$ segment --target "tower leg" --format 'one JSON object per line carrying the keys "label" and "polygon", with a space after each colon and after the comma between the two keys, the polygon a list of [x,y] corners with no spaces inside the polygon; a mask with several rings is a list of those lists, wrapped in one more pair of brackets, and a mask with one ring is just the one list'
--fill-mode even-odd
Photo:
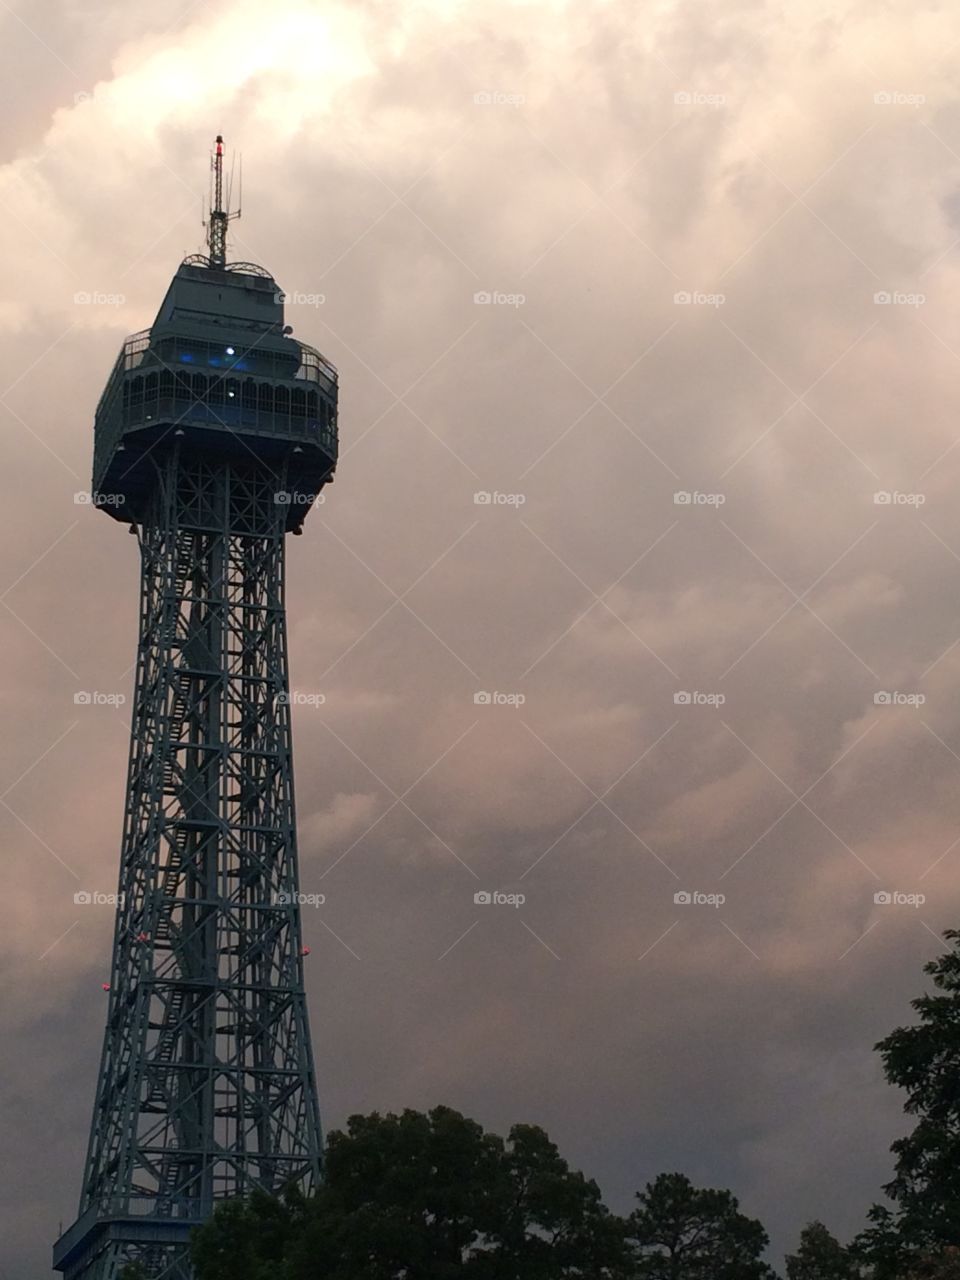
{"label": "tower leg", "polygon": [[252,462],[230,463],[172,451],[159,460],[152,507],[141,527],[140,636],[111,986],[102,1061],[78,1221],[55,1246],[55,1266],[72,1280],[117,1280],[125,1263],[138,1261],[150,1280],[189,1280],[187,1238],[192,1227],[208,1217],[218,1199],[245,1195],[257,1187],[275,1193],[291,1182],[308,1189],[320,1176],[321,1132],[303,981],[284,593],[284,506],[274,496],[284,487],[275,469]]}

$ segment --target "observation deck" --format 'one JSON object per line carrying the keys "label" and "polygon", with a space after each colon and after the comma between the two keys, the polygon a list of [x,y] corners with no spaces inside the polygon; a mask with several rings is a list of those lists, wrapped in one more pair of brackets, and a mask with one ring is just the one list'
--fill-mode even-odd
{"label": "observation deck", "polygon": [[284,295],[271,275],[253,263],[214,264],[197,254],[185,260],[174,277],[153,326],[125,340],[96,410],[93,480],[93,500],[117,520],[135,523],[155,482],[155,458],[173,446],[213,458],[254,459],[276,467],[288,511],[287,529],[298,530],[315,495],[332,480],[338,453],[337,416],[338,380],[336,368],[312,347],[293,338],[284,321]]}

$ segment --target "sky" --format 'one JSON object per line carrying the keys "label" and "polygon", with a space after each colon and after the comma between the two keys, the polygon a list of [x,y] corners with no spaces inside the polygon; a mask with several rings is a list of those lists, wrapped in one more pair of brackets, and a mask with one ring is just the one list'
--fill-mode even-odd
{"label": "sky", "polygon": [[909,1126],[871,1046],[903,1021],[960,910],[960,433],[956,391],[960,376],[960,127],[960,13],[935,3],[440,2],[123,4],[2,0],[0,18],[4,129],[0,135],[0,636],[2,912],[0,1280],[40,1280],[58,1227],[75,1217],[105,1009],[113,909],[73,897],[115,892],[136,636],[137,543],[87,502],[94,407],[123,337],[149,325],[181,257],[200,248],[212,137],[243,157],[243,219],[231,225],[230,258],[263,263],[288,293],[288,321],[341,370],[338,478],[288,549],[289,620],[302,890],[325,901],[304,908],[310,1016],[326,1127],[356,1112],[453,1105],[495,1130],[538,1122],[619,1212],[661,1170],[731,1189],[772,1234],[774,1263],[812,1217],[849,1239],[891,1174],[890,1142]]}

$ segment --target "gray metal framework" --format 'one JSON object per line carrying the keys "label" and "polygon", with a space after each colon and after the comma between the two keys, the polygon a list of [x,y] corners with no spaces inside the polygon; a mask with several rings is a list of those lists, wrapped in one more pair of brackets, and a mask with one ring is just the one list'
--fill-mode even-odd
{"label": "gray metal framework", "polygon": [[[299,371],[313,350],[305,347],[279,378],[289,344],[280,314],[222,370],[208,368],[203,386],[162,407],[132,391],[146,364],[178,378],[166,355],[190,340],[192,355],[225,341],[213,296],[222,297],[224,268],[183,265],[171,289],[189,298],[193,320],[178,329],[176,317],[135,338],[136,362],[125,343],[98,415],[96,477],[114,486],[107,510],[137,533],[141,557],[139,644],[109,1006],[78,1219],[54,1246],[54,1266],[72,1280],[116,1280],[126,1263],[137,1262],[152,1280],[189,1280],[188,1235],[221,1198],[315,1184],[321,1173],[321,1127],[305,1000],[295,820],[284,588],[285,533],[298,530],[305,511],[291,512],[291,501],[331,480],[336,457],[336,372],[325,360],[318,434],[272,412],[241,433],[217,412],[225,377],[244,387],[256,378],[254,355],[275,353],[273,387],[304,388]],[[196,329],[196,297],[211,300],[207,326]]]}

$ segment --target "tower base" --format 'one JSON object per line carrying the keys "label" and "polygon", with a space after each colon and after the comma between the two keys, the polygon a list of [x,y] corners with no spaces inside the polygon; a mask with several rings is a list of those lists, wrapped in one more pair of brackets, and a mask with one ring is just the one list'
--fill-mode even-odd
{"label": "tower base", "polygon": [[119,1280],[125,1267],[139,1263],[151,1280],[192,1280],[189,1253],[189,1237],[193,1229],[201,1224],[202,1218],[161,1218],[152,1213],[148,1216],[101,1213],[94,1208],[77,1220],[53,1245],[53,1270],[62,1272],[66,1280]]}

